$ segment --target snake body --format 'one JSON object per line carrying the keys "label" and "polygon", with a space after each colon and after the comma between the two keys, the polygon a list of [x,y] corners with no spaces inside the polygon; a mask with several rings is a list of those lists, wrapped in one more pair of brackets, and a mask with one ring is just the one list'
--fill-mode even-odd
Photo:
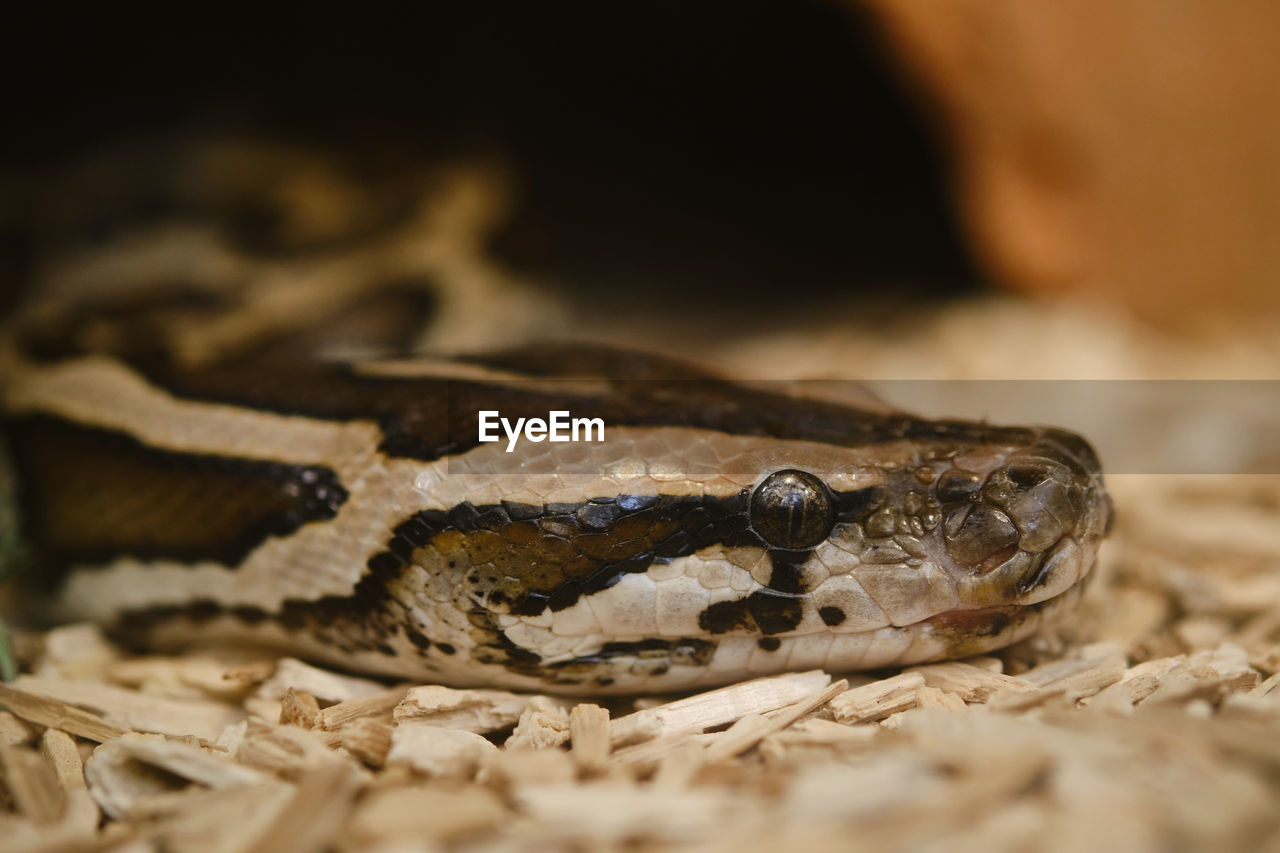
{"label": "snake body", "polygon": [[[38,557],[27,594],[50,618],[97,620],[126,641],[157,649],[213,639],[266,643],[355,671],[450,684],[598,693],[682,689],[790,669],[860,670],[974,654],[1018,641],[1078,600],[1111,517],[1097,457],[1084,439],[1065,430],[917,419],[871,400],[837,401],[793,387],[738,383],[659,357],[582,346],[528,346],[463,358],[363,358],[369,340],[409,342],[442,308],[435,288],[453,261],[401,235],[369,248],[265,262],[175,288],[166,275],[122,275],[119,252],[77,268],[75,288],[51,288],[9,326],[3,354],[6,432],[20,481],[25,533]],[[562,411],[604,423],[603,442],[479,441],[481,411],[527,420]],[[420,286],[377,265],[398,251],[431,273]],[[210,254],[183,254],[185,270],[217,267]]]}

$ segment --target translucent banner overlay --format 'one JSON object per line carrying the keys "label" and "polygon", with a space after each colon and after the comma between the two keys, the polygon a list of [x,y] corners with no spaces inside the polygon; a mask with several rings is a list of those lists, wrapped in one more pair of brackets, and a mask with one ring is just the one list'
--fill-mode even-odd
{"label": "translucent banner overlay", "polygon": [[[1056,426],[1080,434],[1096,449],[1106,474],[1280,474],[1280,380],[992,380],[758,381],[739,383],[699,379],[562,380],[504,378],[500,384],[451,382],[448,397],[448,473],[604,475],[624,478],[643,465],[670,466],[667,476],[705,476],[726,465],[725,474],[752,474],[766,452],[761,449],[778,425],[794,440],[855,446],[875,436],[875,416],[867,418],[856,410],[894,411],[925,420],[968,421],[1008,427]],[[510,438],[497,417],[514,426],[520,417],[549,420],[556,411],[570,418],[603,418],[605,441],[552,443],[546,433],[539,442],[522,432],[509,454]],[[681,448],[677,429],[704,429],[742,439],[717,445],[718,456],[695,447]],[[488,433],[498,441],[479,442],[481,412],[487,412]],[[640,434],[655,427],[662,428],[677,444]]]}
{"label": "translucent banner overlay", "polygon": [[1280,380],[897,380],[866,383],[877,395],[903,409],[929,417],[979,419],[1002,424],[1049,425],[1065,428],[1086,437],[1098,452],[1105,472],[1121,474],[1280,474]]}

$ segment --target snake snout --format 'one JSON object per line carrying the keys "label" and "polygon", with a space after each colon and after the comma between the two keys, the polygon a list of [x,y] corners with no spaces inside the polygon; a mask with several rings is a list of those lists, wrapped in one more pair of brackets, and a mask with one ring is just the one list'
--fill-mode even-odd
{"label": "snake snout", "polygon": [[1031,457],[1012,460],[990,474],[982,491],[983,499],[1006,514],[1017,532],[1019,549],[1032,554],[1044,552],[1081,522],[1085,510],[1084,491],[1078,477],[1066,467],[1054,461]]}
{"label": "snake snout", "polygon": [[984,482],[963,502],[949,506],[945,513],[944,534],[947,549],[953,559],[979,573],[994,569],[1021,551],[1028,556],[1045,553],[1082,523],[1088,508],[1087,494],[1089,481],[1063,463],[1037,456],[1013,456],[989,474]]}

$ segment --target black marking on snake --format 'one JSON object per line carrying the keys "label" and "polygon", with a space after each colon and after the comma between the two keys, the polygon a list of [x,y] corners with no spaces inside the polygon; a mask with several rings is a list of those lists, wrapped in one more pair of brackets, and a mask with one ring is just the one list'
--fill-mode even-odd
{"label": "black marking on snake", "polygon": [[699,615],[699,624],[702,629],[712,634],[722,634],[736,632],[761,633],[767,635],[786,633],[798,627],[803,617],[803,596],[779,593],[769,588],[762,588],[741,599],[719,602],[711,605]]}
{"label": "black marking on snake", "polygon": [[672,665],[702,667],[709,663],[717,647],[717,642],[698,638],[681,638],[670,640],[653,638],[632,642],[618,641],[606,643],[596,652],[566,661],[546,664],[545,669],[553,679],[563,681],[578,681],[592,678],[598,683],[603,683],[600,673],[624,669],[636,674],[658,675],[667,672]]}
{"label": "black marking on snake", "polygon": [[846,615],[841,608],[833,606],[824,606],[819,609],[819,616],[825,624],[831,627],[837,626],[845,621]]}
{"label": "black marking on snake", "polygon": [[757,646],[762,650],[771,652],[779,649],[781,644],[780,638],[769,636],[771,637],[763,637],[757,640]]}
{"label": "black marking on snake", "polygon": [[288,536],[307,523],[332,518],[349,496],[332,470],[322,466],[298,465],[158,449],[120,431],[84,426],[46,416],[32,416],[11,421],[6,425],[27,507],[25,532],[47,561],[40,580],[53,589],[71,565],[100,565],[124,554],[142,560],[168,560],[188,564],[211,562],[234,567],[268,538]]}
{"label": "black marking on snake", "polygon": [[477,590],[475,598],[516,615],[530,616],[569,608],[583,596],[609,588],[627,574],[647,571],[649,566],[687,555],[717,543],[740,540],[749,533],[746,506],[746,491],[730,497],[668,496],[636,501],[629,496],[596,498],[578,503],[535,506],[507,503],[488,505],[460,504],[448,510],[427,510],[416,513],[396,527],[385,551],[374,557],[371,563],[406,565],[415,561],[428,568],[451,563],[468,567],[461,580]]}
{"label": "black marking on snake", "polygon": [[[772,635],[793,629],[801,620],[804,585],[801,565],[812,552],[769,549],[748,527],[746,490],[732,496],[618,496],[539,506],[507,502],[491,505],[460,504],[448,510],[420,510],[395,527],[383,550],[368,559],[367,570],[350,595],[285,601],[277,618],[288,629],[308,632],[346,653],[360,651],[394,655],[397,650],[385,640],[403,627],[408,641],[424,653],[456,654],[454,646],[431,639],[428,626],[414,626],[409,610],[389,592],[413,564],[429,571],[452,571],[475,589],[470,617],[479,643],[475,657],[522,674],[566,682],[585,678],[600,659],[651,658],[660,653],[668,663],[706,663],[716,643],[692,639],[608,644],[597,653],[567,662],[547,665],[540,656],[509,641],[494,619],[498,611],[528,616],[569,607],[581,598],[614,585],[624,576],[717,544],[760,547],[775,561],[770,586],[740,600],[717,603],[701,615],[701,627],[715,634],[744,629]],[[122,618],[120,630],[138,632],[173,616],[208,618],[223,613],[254,625],[270,615],[254,607],[226,608],[200,601],[198,612],[188,608],[155,608]],[[865,513],[879,502],[860,492],[842,496],[846,513]],[[477,571],[477,563],[488,563],[489,571]]]}
{"label": "black marking on snake", "polygon": [[1051,560],[1049,551],[1033,555],[1031,565],[1017,585],[1016,590],[1019,595],[1026,595],[1035,589],[1047,583],[1051,575],[1050,568]]}
{"label": "black marking on snake", "polygon": [[265,621],[269,618],[269,614],[265,611],[257,607],[240,605],[231,607],[229,610],[230,615],[249,625],[254,625],[259,624]]}
{"label": "black marking on snake", "polygon": [[[385,551],[373,559],[410,564],[419,548],[432,552],[420,561],[429,566],[439,561],[467,565],[466,582],[479,589],[478,577],[486,577],[484,600],[492,607],[506,608],[514,615],[535,616],[550,608],[554,613],[571,607],[581,598],[613,586],[626,576],[715,545],[759,547],[769,553],[774,567],[769,587],[779,593],[797,595],[805,592],[802,565],[812,552],[771,549],[749,528],[747,491],[731,496],[634,496],[598,497],[580,502],[531,505],[509,502],[478,506],[465,502],[447,510],[422,510],[396,527]],[[836,494],[841,520],[859,519],[878,505],[881,493],[877,488]]]}

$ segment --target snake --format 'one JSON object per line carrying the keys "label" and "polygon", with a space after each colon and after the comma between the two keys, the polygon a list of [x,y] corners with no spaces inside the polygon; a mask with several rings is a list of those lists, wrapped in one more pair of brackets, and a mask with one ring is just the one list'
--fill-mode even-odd
{"label": "snake", "polygon": [[[131,648],[163,650],[216,642],[273,648],[348,671],[417,682],[582,694],[685,690],[792,670],[861,671],[969,656],[1005,647],[1072,612],[1082,595],[1113,517],[1097,454],[1084,438],[1067,430],[914,417],[861,392],[833,396],[796,383],[749,382],[661,355],[569,341],[525,341],[509,330],[528,321],[537,298],[491,264],[477,235],[493,219],[482,178],[464,170],[445,181],[437,175],[373,214],[350,182],[328,180],[331,209],[364,211],[358,228],[300,223],[323,203],[281,202],[293,231],[318,238],[264,248],[240,239],[213,202],[188,221],[135,224],[48,268],[33,296],[6,322],[0,358],[5,437],[16,475],[22,534],[34,558],[21,575],[23,612],[35,620],[92,620]],[[235,159],[240,191],[297,200],[297,170],[260,153]],[[494,336],[476,351],[430,349],[453,334],[476,340],[476,311]],[[485,441],[485,416],[526,427]],[[588,426],[578,438],[554,435],[557,417]]]}

